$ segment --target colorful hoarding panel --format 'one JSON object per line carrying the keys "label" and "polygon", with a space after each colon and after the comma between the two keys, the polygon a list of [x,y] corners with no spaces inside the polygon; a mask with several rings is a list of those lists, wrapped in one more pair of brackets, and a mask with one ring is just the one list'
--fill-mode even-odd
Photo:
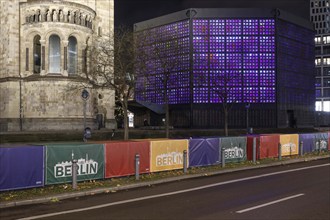
{"label": "colorful hoarding panel", "polygon": [[51,145],[46,145],[46,185],[51,184],[55,184],[68,182],[72,182],[72,160],[77,160],[78,172],[77,181],[81,181],[95,179],[100,179],[104,178],[104,149],[103,144],[53,144]]}
{"label": "colorful hoarding panel", "polygon": [[315,150],[314,134],[313,133],[309,133],[307,134],[299,134],[299,140],[300,144],[302,141],[303,147],[303,153],[309,153]]}
{"label": "colorful hoarding panel", "polygon": [[281,156],[287,156],[294,155],[298,155],[299,151],[299,144],[298,139],[299,141],[299,135],[297,134],[283,134],[285,135],[280,135],[281,152]]}
{"label": "colorful hoarding panel", "polygon": [[327,151],[328,149],[328,143],[329,145],[328,138],[328,133],[315,133],[314,139],[315,145],[315,151]]}
{"label": "colorful hoarding panel", "polygon": [[165,140],[163,141],[151,141],[150,144],[150,171],[153,172],[161,171],[178,169],[182,169],[183,167],[183,152],[184,150],[188,151],[188,140]]}
{"label": "colorful hoarding panel", "polygon": [[117,177],[122,176],[126,176],[135,174],[135,159],[136,155],[139,155],[139,173],[148,173],[150,170],[150,141],[139,141],[137,142],[129,141],[127,142],[109,142],[105,143],[105,178]]}
{"label": "colorful hoarding panel", "polygon": [[204,139],[190,139],[189,142],[189,167],[202,166],[218,164],[220,162],[219,153],[220,142],[220,138],[208,138]]}
{"label": "colorful hoarding panel", "polygon": [[[220,143],[221,149],[225,149],[223,150],[224,154],[225,162],[238,162],[245,161],[247,158],[246,148],[247,142],[247,138],[245,137],[224,137],[220,139]],[[220,151],[220,159],[221,157],[221,150]]]}
{"label": "colorful hoarding panel", "polygon": [[20,189],[44,186],[44,146],[14,146],[2,145],[0,148],[0,191]]}
{"label": "colorful hoarding panel", "polygon": [[279,140],[279,135],[261,135],[260,138],[260,142],[259,155],[260,155],[259,159],[269,158],[273,158],[278,157],[278,146],[280,141]]}
{"label": "colorful hoarding panel", "polygon": [[250,135],[248,136],[247,137],[247,160],[253,160],[253,140],[255,137],[256,141],[256,158],[257,160],[260,159],[260,154],[259,156],[260,148],[260,136],[254,135]]}

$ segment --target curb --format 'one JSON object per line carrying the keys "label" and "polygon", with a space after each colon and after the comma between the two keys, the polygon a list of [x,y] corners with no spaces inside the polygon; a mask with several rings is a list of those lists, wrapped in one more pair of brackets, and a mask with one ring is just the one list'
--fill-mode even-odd
{"label": "curb", "polygon": [[33,199],[29,200],[23,200],[11,202],[0,203],[0,209],[5,208],[27,205],[37,204],[50,202],[56,200],[56,201],[73,198],[79,197],[97,195],[95,194],[110,193],[116,191],[128,190],[129,189],[145,187],[147,186],[173,182],[181,180],[191,179],[198,178],[206,176],[211,176],[224,174],[241,171],[258,169],[263,168],[279,166],[311,161],[330,158],[330,154],[325,156],[318,156],[309,158],[305,158],[291,159],[284,161],[280,161],[268,164],[251,166],[239,168],[233,168],[224,170],[195,174],[191,174],[180,176],[167,178],[159,180],[146,182],[136,183],[128,185],[115,187],[107,187],[95,189],[90,190],[81,192],[73,192],[61,194],[40,198]]}

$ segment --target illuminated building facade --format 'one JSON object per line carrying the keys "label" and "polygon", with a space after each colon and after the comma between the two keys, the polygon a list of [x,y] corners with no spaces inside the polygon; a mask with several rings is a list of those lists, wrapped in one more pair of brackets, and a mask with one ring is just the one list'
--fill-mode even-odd
{"label": "illuminated building facade", "polygon": [[[139,76],[137,81],[136,96],[137,101],[160,104],[169,103],[171,112],[171,125],[179,127],[218,128],[223,127],[223,103],[233,104],[229,114],[229,127],[245,127],[247,116],[251,127],[285,127],[297,125],[301,127],[309,127],[313,125],[314,119],[314,105],[315,97],[313,67],[314,69],[314,34],[312,26],[309,22],[277,9],[189,9],[135,24],[136,37],[146,39],[141,48],[141,54],[146,54],[146,67]],[[250,107],[248,117],[245,108],[248,102]],[[158,50],[157,57],[153,52]]]}
{"label": "illuminated building facade", "polygon": [[316,77],[316,112],[317,110],[316,119],[316,126],[323,125],[330,125],[330,0],[310,0],[310,20],[314,23],[315,33],[315,55]]}

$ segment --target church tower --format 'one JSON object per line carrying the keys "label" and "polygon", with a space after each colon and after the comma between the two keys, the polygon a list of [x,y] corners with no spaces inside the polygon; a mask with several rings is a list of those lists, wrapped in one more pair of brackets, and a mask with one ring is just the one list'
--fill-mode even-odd
{"label": "church tower", "polygon": [[[78,89],[79,81],[77,76],[88,69],[88,63],[87,48],[96,37],[111,36],[114,30],[114,0],[8,0],[0,2],[0,131],[27,131],[50,130],[78,130],[83,129],[85,125],[91,128],[101,127],[110,128],[115,128],[114,109],[115,99],[114,90],[100,90],[85,88]],[[85,101],[82,97],[82,92],[85,89],[89,95]]]}

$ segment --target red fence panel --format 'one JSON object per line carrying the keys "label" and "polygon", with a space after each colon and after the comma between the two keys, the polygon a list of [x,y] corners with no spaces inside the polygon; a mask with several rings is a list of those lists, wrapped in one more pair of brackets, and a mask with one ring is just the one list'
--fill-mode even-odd
{"label": "red fence panel", "polygon": [[256,159],[258,160],[266,158],[271,158],[278,157],[278,153],[279,135],[275,135],[271,134],[273,135],[255,135],[247,136],[247,156],[248,160],[253,160],[253,139],[256,138]]}
{"label": "red fence panel", "polygon": [[139,169],[140,173],[148,173],[150,170],[150,141],[125,141],[121,142],[108,142],[104,143],[105,145],[105,178],[133,175],[135,174],[135,155],[139,153],[140,159],[140,165]]}

